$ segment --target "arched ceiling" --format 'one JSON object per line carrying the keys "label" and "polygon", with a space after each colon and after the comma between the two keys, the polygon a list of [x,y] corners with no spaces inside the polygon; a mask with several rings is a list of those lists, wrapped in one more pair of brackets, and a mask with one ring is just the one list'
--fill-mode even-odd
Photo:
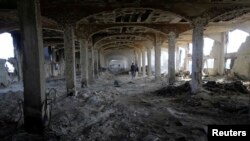
{"label": "arched ceiling", "polygon": [[81,23],[91,24],[96,23],[106,24],[107,23],[179,23],[177,22],[185,23],[187,22],[185,19],[166,11],[159,10],[150,8],[119,8],[121,9],[116,9],[112,11],[106,11],[99,13],[94,14],[86,17],[79,21]]}
{"label": "arched ceiling", "polygon": [[131,47],[131,44],[143,43],[141,42],[145,41],[149,41],[153,42],[153,39],[151,35],[157,32],[156,30],[141,26],[125,26],[121,27],[113,27],[109,28],[99,31],[92,36],[94,41],[94,46],[99,49],[103,47],[112,47],[113,50],[115,47],[120,49],[122,44],[123,46],[126,46],[123,44],[129,44]]}
{"label": "arched ceiling", "polygon": [[[89,36],[94,43],[107,37],[114,41],[118,45],[120,45],[122,40],[127,40],[122,42],[127,43],[133,42],[133,44],[138,44],[138,38],[132,38],[136,36],[146,37],[148,40],[153,39],[151,36],[156,33],[166,34],[170,31],[176,31],[179,35],[177,41],[185,43],[191,41],[191,28],[188,22],[192,21],[192,17],[201,16],[207,18],[209,23],[205,30],[205,34],[220,32],[225,32],[239,24],[250,20],[250,16],[247,16],[250,10],[250,1],[244,0],[40,0],[44,40],[46,44],[63,44],[63,26],[66,24],[71,24],[76,25],[76,34],[78,38],[84,37],[84,35]],[[19,26],[19,23],[16,0],[0,0],[0,32],[18,30]],[[114,35],[124,35],[123,39],[113,38]]]}
{"label": "arched ceiling", "polygon": [[122,45],[122,47],[127,46],[134,46],[134,42],[132,41],[112,41],[108,42],[104,44],[101,45],[103,46],[98,46],[98,48],[106,48],[113,47],[120,48]]}
{"label": "arched ceiling", "polygon": [[105,59],[110,60],[110,59],[115,60],[121,58],[125,59],[129,59],[133,58],[133,53],[131,52],[133,52],[132,48],[124,48],[120,49],[116,49],[116,51],[113,50],[109,50],[102,54],[105,56]]}
{"label": "arched ceiling", "polygon": [[105,44],[111,42],[140,42],[147,41],[148,39],[144,37],[132,35],[126,36],[128,35],[115,35],[113,36],[108,36],[101,39],[97,41],[94,45],[94,47],[99,48],[103,46]]}
{"label": "arched ceiling", "polygon": [[[80,20],[84,17],[87,17],[91,15],[96,15],[94,19],[96,18],[97,20],[101,19],[102,13],[100,16],[96,13],[100,13],[104,11],[113,11],[120,8],[127,8],[132,7],[140,9],[141,8],[149,8],[158,9],[164,11],[169,11],[177,14],[187,18],[201,15],[210,12],[214,15],[219,15],[226,11],[220,10],[226,7],[233,7],[250,6],[250,2],[246,0],[52,0],[54,1],[48,0],[41,0],[41,9],[45,16],[55,19],[59,21],[65,21],[65,19],[68,21],[76,22]],[[132,9],[127,11],[118,11],[121,17],[125,17],[125,21],[129,16],[130,18],[129,14],[134,15],[136,14]],[[151,11],[138,11],[138,14],[141,14],[145,16]],[[104,16],[112,17],[112,14],[108,13],[103,13]],[[119,15],[115,19],[119,21]],[[155,13],[160,14],[156,10]],[[114,20],[114,18],[110,18],[110,20]],[[89,21],[93,20],[90,17]],[[218,9],[215,12],[214,9]],[[157,20],[157,15],[155,16]]]}
{"label": "arched ceiling", "polygon": [[148,36],[148,38],[150,38],[149,36],[157,31],[153,29],[141,26],[116,26],[108,28],[101,30],[100,30],[96,32],[90,36],[94,41],[95,42],[103,38],[109,37],[112,36],[125,36],[129,38],[130,37],[135,36],[139,36],[143,37]]}
{"label": "arched ceiling", "polygon": [[118,48],[115,46],[111,46],[104,48],[104,52],[109,52],[107,51],[111,52],[115,52],[119,50],[130,49],[128,48],[133,49],[135,48],[132,46],[126,45],[122,45]]}

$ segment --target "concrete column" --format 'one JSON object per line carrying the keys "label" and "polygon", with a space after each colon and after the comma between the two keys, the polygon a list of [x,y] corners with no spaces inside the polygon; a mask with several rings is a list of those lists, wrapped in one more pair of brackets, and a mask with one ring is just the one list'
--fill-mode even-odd
{"label": "concrete column", "polygon": [[175,66],[177,67],[174,69],[178,72],[180,69],[180,62],[181,58],[180,54],[181,56],[179,48],[177,45],[175,49],[176,54],[175,61],[176,59]]}
{"label": "concrete column", "polygon": [[65,63],[65,75],[66,83],[67,95],[75,95],[76,78],[75,63],[75,50],[74,33],[74,29],[72,25],[66,25],[64,28],[64,45]]}
{"label": "concrete column", "polygon": [[192,25],[193,23],[193,31],[192,40],[193,44],[192,55],[192,78],[191,85],[192,93],[196,93],[200,91],[202,83],[202,74],[203,50],[203,32],[206,21],[205,19],[201,18],[196,18],[195,20],[194,18]]}
{"label": "concrete column", "polygon": [[41,19],[39,3],[39,0],[23,0],[19,4],[19,13],[23,42],[23,72],[24,94],[24,103],[23,107],[24,113],[24,122],[25,130],[30,133],[43,133],[44,129],[44,114],[45,112],[43,108],[43,104],[45,99],[45,78],[44,65],[43,42],[42,36]]}
{"label": "concrete column", "polygon": [[81,87],[84,88],[82,87],[87,87],[88,85],[88,44],[87,40],[81,39],[80,42],[80,59],[81,75]]}
{"label": "concrete column", "polygon": [[94,81],[94,67],[93,60],[94,62],[93,55],[92,50],[93,50],[92,46],[89,46],[88,51],[88,61],[89,59],[88,63],[89,61],[88,66],[88,73],[89,83],[93,83]]}
{"label": "concrete column", "polygon": [[95,78],[98,78],[98,51],[96,50],[94,50],[94,68]]}
{"label": "concrete column", "polygon": [[149,46],[147,49],[147,54],[148,68],[147,75],[150,76],[152,75],[151,62],[151,49]]}
{"label": "concrete column", "polygon": [[168,80],[169,84],[173,84],[175,81],[175,40],[176,36],[174,32],[170,32],[168,35]]}
{"label": "concrete column", "polygon": [[23,63],[22,65],[23,59],[23,44],[21,38],[21,36],[19,32],[14,32],[12,33],[11,33],[13,40],[14,52],[16,61],[16,65],[15,68],[17,72],[19,82],[20,81],[24,80],[23,79],[23,74],[22,69]]}
{"label": "concrete column", "polygon": [[143,77],[146,76],[146,72],[145,59],[145,47],[142,47],[142,51],[141,49],[142,53],[142,75]]}
{"label": "concrete column", "polygon": [[103,51],[101,48],[99,52],[100,52],[100,58],[99,63],[100,61],[100,66],[101,68],[105,67],[105,61]]}
{"label": "concrete column", "polygon": [[96,51],[98,52],[98,70],[100,73],[101,63],[101,53],[100,55],[101,51],[100,50]]}
{"label": "concrete column", "polygon": [[138,51],[138,73],[141,73],[142,71],[142,55],[141,51]]}
{"label": "concrete column", "polygon": [[91,59],[92,57],[91,61],[92,59],[91,67],[92,65],[92,70],[93,80],[95,80],[95,68],[94,64],[95,62],[94,49],[92,45],[91,50]]}
{"label": "concrete column", "polygon": [[51,73],[53,78],[55,75],[55,68],[56,56],[56,52],[53,46],[52,51],[51,64]]}
{"label": "concrete column", "polygon": [[221,48],[219,48],[219,50],[218,54],[219,52],[218,59],[218,73],[221,75],[223,75],[225,70],[225,55],[227,51],[228,39],[228,33],[226,32],[222,33],[221,32],[222,44]]}
{"label": "concrete column", "polygon": [[60,50],[58,51],[59,53],[59,57],[60,55],[59,60],[59,68],[60,72],[59,70],[61,76],[64,76],[65,68],[65,63],[64,54],[64,50]]}
{"label": "concrete column", "polygon": [[184,68],[183,68],[186,72],[188,70],[188,66],[189,60],[188,61],[189,47],[187,43],[187,46],[185,48],[185,53],[184,64]]}
{"label": "concrete column", "polygon": [[[136,50],[136,48],[134,51],[135,63],[137,66],[138,68],[138,56]],[[138,73],[140,72],[136,71],[136,79],[138,77]]]}
{"label": "concrete column", "polygon": [[97,74],[99,78],[100,67],[98,66],[100,66],[99,63],[100,65],[99,58],[99,51],[97,50],[96,58],[97,60]]}
{"label": "concrete column", "polygon": [[154,46],[155,52],[155,78],[156,80],[160,80],[161,74],[161,41],[158,39],[156,39],[160,37],[156,36],[155,43],[155,48]]}
{"label": "concrete column", "polygon": [[136,50],[134,50],[135,62],[135,64],[139,65],[138,64],[138,56],[136,52]]}

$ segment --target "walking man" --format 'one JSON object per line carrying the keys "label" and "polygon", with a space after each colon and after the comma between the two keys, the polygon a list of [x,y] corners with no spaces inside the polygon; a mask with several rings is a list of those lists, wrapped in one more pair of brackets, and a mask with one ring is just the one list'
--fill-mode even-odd
{"label": "walking man", "polygon": [[136,71],[136,67],[133,62],[131,66],[131,71],[132,79],[136,78],[135,77]]}

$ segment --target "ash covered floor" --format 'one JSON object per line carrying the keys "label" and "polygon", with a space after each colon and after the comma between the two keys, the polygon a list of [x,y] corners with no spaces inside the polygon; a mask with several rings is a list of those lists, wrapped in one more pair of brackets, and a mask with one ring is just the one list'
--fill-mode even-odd
{"label": "ash covered floor", "polygon": [[[195,95],[190,95],[188,82],[182,81],[177,81],[175,86],[167,86],[165,81],[154,82],[153,78],[139,78],[132,80],[127,75],[115,76],[105,73],[96,80],[95,83],[88,88],[80,88],[80,80],[78,80],[78,95],[74,97],[66,97],[65,81],[62,79],[55,79],[47,82],[47,88],[55,88],[57,92],[56,100],[53,104],[51,122],[43,137],[25,133],[22,126],[22,119],[20,115],[20,109],[18,105],[18,100],[22,98],[22,83],[16,83],[8,88],[0,89],[0,140],[7,141],[11,140],[18,141],[30,140],[71,141],[163,141],[167,140],[172,141],[207,141],[207,125],[212,124],[224,125],[225,124],[249,124],[248,112],[249,108],[249,93],[246,86],[242,85],[242,83],[237,81],[226,81],[220,82],[210,81],[216,78],[212,78],[208,81],[204,80],[203,91]],[[119,86],[115,88],[114,83],[115,79],[118,82]]]}

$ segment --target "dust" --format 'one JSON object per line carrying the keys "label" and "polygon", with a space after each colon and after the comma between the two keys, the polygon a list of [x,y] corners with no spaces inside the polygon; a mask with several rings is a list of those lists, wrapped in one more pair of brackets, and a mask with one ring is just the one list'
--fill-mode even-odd
{"label": "dust", "polygon": [[[123,141],[163,141],[167,140],[174,141],[207,141],[207,125],[212,124],[249,124],[248,111],[249,98],[241,84],[237,83],[220,84],[208,82],[204,83],[204,87],[203,91],[195,95],[190,95],[190,89],[189,82],[182,81],[178,82],[173,86],[167,86],[154,81],[153,78],[137,78],[132,80],[130,76],[124,75],[113,77],[112,75],[102,74],[95,83],[87,88],[80,88],[80,80],[76,80],[79,84],[77,88],[79,92],[77,96],[70,97],[66,97],[65,80],[59,80],[47,82],[47,87],[57,89],[57,98],[52,110],[52,119],[50,125],[46,129],[44,136],[39,136],[31,135],[23,131],[23,127],[18,124],[18,117],[17,100],[22,97],[22,91],[17,92],[3,91],[0,95],[0,108],[2,112],[0,114],[0,138],[3,140],[24,140],[28,138],[35,140],[66,141]],[[217,93],[215,92],[219,90],[229,92],[234,91],[229,94]],[[119,81],[119,87],[114,86],[114,80]],[[235,90],[227,88],[234,86]]]}

